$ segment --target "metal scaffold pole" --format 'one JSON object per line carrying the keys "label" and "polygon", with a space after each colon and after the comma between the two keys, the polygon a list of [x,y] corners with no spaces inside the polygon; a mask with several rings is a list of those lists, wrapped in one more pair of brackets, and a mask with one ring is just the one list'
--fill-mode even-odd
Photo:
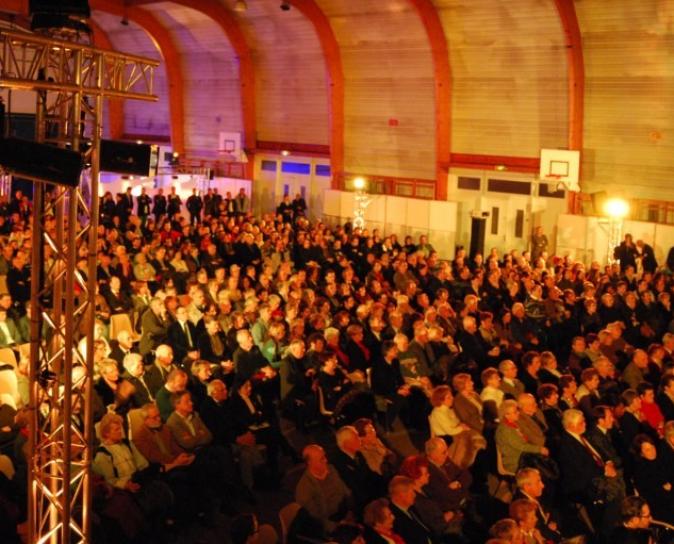
{"label": "metal scaffold pole", "polygon": [[[0,36],[0,87],[37,91],[36,140],[82,153],[86,167],[78,187],[69,187],[35,180],[31,233],[31,306],[29,437],[29,543],[90,543],[91,486],[90,481],[93,441],[92,409],[94,326],[98,216],[99,153],[102,131],[103,99],[113,97],[156,101],[152,86],[156,61],[112,51],[97,49],[79,41],[79,34],[73,34],[72,40],[14,31],[1,31]],[[86,253],[86,272],[76,266]],[[85,338],[86,352],[78,350],[78,339]]]}

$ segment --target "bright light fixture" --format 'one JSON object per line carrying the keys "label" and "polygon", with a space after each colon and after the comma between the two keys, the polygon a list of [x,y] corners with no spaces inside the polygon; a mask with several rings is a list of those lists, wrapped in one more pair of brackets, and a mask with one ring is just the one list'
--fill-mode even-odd
{"label": "bright light fixture", "polygon": [[623,199],[617,198],[612,198],[605,202],[604,207],[604,211],[607,216],[613,219],[623,219],[628,215],[629,211],[629,206],[628,202]]}
{"label": "bright light fixture", "polygon": [[244,12],[248,10],[245,0],[238,0],[234,3],[233,10],[236,12]]}
{"label": "bright light fixture", "polygon": [[290,151],[286,150],[282,150],[281,153],[282,156],[286,157],[290,155]]}
{"label": "bright light fixture", "polygon": [[358,177],[353,180],[353,184],[354,188],[358,190],[362,190],[365,188],[366,184],[366,180],[362,177]]}

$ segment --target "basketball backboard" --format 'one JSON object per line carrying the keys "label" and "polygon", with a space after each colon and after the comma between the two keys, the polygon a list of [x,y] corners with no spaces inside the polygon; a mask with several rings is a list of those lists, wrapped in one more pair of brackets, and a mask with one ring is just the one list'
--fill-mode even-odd
{"label": "basketball backboard", "polygon": [[548,149],[542,149],[540,163],[540,180],[559,183],[563,183],[566,189],[572,191],[580,191],[579,180],[579,172],[580,152],[576,150]]}

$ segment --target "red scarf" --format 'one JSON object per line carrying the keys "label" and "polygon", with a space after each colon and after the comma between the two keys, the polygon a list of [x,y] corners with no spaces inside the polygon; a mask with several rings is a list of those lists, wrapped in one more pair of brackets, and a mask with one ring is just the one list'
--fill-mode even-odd
{"label": "red scarf", "polygon": [[522,432],[516,423],[508,421],[506,418],[503,418],[503,424],[511,428],[515,429],[518,434],[524,441],[528,443],[529,441],[527,437]]}

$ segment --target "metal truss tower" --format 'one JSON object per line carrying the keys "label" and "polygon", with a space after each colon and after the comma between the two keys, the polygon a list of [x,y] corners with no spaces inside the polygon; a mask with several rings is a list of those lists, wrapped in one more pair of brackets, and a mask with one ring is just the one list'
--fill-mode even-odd
{"label": "metal truss tower", "polygon": [[[153,77],[158,61],[96,48],[80,41],[79,34],[53,31],[48,36],[3,30],[0,34],[0,87],[37,91],[36,140],[81,152],[87,165],[78,187],[50,185],[35,179],[33,199],[31,261],[30,435],[29,442],[29,542],[63,544],[90,542],[91,470],[93,443],[92,402],[94,299],[96,291],[99,156],[104,98],[157,100],[153,93]],[[81,353],[76,340],[81,332],[85,338],[86,354]]]}

